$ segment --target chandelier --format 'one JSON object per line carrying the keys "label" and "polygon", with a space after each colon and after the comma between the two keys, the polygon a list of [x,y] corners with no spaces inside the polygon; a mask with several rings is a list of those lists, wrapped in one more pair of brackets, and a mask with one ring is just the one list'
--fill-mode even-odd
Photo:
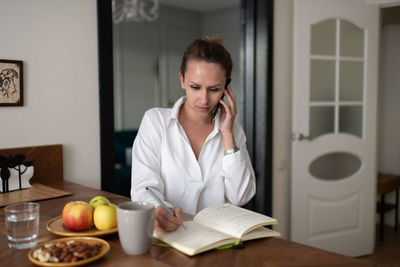
{"label": "chandelier", "polygon": [[158,18],[159,14],[159,0],[112,0],[112,4],[113,22],[116,24],[120,23],[124,21],[128,22],[131,21],[135,22],[154,21]]}

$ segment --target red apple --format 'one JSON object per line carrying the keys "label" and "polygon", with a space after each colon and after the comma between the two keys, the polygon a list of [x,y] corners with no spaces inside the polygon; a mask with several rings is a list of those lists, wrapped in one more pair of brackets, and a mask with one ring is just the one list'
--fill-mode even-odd
{"label": "red apple", "polygon": [[74,201],[66,204],[63,209],[62,213],[63,223],[69,230],[74,231],[83,231],[87,230],[91,227],[93,219],[93,211],[91,206],[87,203],[83,201]]}

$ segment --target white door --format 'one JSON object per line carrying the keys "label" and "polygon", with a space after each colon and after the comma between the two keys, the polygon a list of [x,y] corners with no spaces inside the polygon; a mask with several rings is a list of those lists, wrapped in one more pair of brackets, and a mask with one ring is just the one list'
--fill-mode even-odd
{"label": "white door", "polygon": [[293,122],[291,220],[291,240],[349,256],[367,255],[373,251],[375,236],[376,156],[377,73],[379,16],[379,7],[370,5],[361,0],[344,1],[340,0],[303,0],[294,2],[294,33]]}

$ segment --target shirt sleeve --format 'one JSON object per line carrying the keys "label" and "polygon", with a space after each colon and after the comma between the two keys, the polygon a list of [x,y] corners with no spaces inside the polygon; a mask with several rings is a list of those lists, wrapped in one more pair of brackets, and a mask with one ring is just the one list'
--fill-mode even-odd
{"label": "shirt sleeve", "polygon": [[145,113],[139,128],[138,133],[133,144],[132,153],[131,193],[131,197],[132,201],[144,201],[152,203],[156,207],[160,205],[146,189],[146,187],[151,187],[153,191],[167,206],[172,207],[173,205],[165,200],[163,192],[164,192],[164,183],[160,176],[160,157],[159,153],[160,149],[162,132],[162,122],[154,110],[150,110]]}
{"label": "shirt sleeve", "polygon": [[240,150],[238,152],[228,155],[223,155],[223,172],[225,188],[225,198],[232,204],[240,206],[245,205],[255,194],[256,189],[254,169],[253,169],[248,152],[246,148],[246,137],[242,127],[237,124],[236,123],[234,131],[236,144]]}

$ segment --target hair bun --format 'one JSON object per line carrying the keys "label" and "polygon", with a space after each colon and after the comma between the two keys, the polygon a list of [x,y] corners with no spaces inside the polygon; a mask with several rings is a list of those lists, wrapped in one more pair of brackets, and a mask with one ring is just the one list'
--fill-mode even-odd
{"label": "hair bun", "polygon": [[202,60],[209,63],[217,63],[225,70],[225,74],[226,78],[230,78],[232,70],[232,61],[231,57],[229,53],[225,48],[223,44],[223,39],[219,34],[211,38],[207,36],[201,39],[195,39],[187,48],[184,53],[181,64],[180,68],[180,72],[183,76],[186,72],[187,62],[190,60]]}
{"label": "hair bun", "polygon": [[217,43],[221,45],[223,45],[223,40],[222,36],[218,35],[216,35],[210,38],[209,36],[206,36],[203,40],[210,43]]}

